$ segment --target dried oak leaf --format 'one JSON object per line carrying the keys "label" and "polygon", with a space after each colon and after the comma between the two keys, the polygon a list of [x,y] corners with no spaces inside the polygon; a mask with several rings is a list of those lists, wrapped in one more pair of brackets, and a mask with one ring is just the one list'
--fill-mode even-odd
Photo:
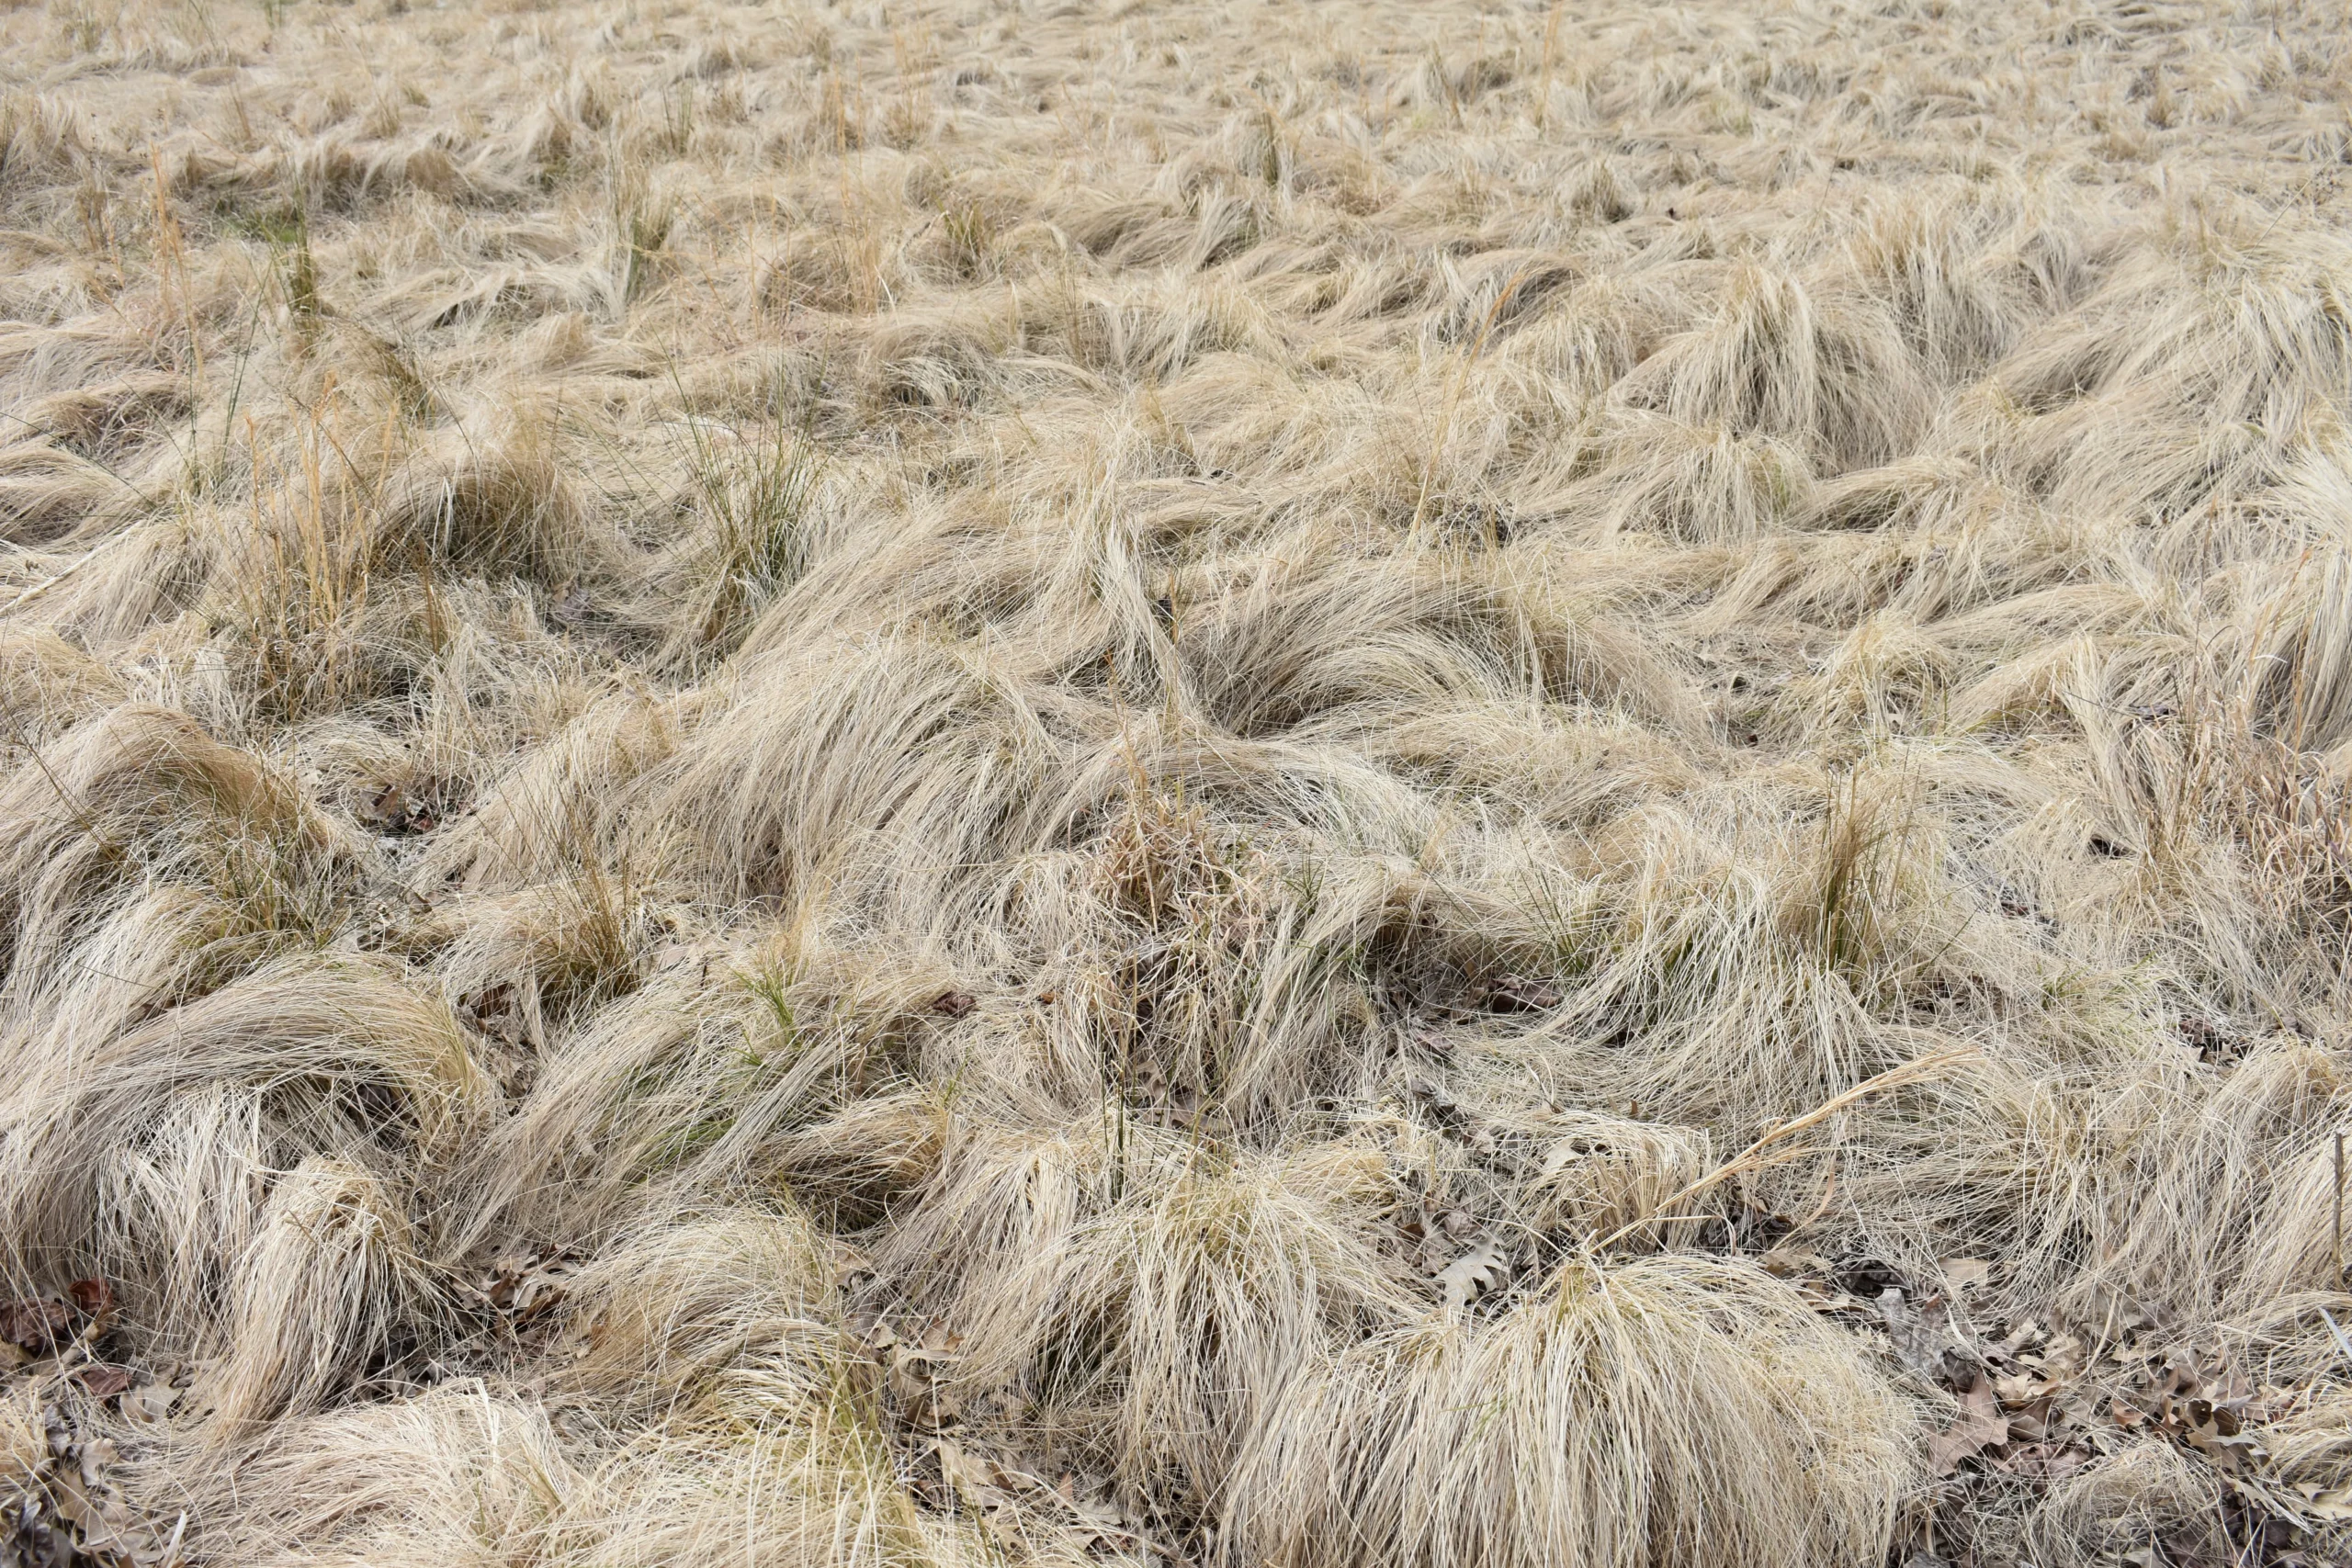
{"label": "dried oak leaf", "polygon": [[1948,1355],[1973,1360],[1953,1326],[1948,1303],[1941,1295],[1931,1295],[1914,1306],[1897,1286],[1888,1286],[1880,1292],[1874,1303],[1890,1343],[1903,1365],[1932,1382],[1946,1379]]}
{"label": "dried oak leaf", "polygon": [[1436,1274],[1449,1309],[1459,1310],[1507,1280],[1510,1271],[1509,1261],[1500,1246],[1491,1237],[1485,1237],[1474,1245]]}
{"label": "dried oak leaf", "polygon": [[2243,1474],[2254,1469],[2267,1456],[2256,1438],[2244,1430],[2238,1416],[2226,1406],[2203,1398],[2190,1398],[2176,1406],[2185,1440],[2224,1474]]}
{"label": "dried oak leaf", "polygon": [[1487,1004],[1490,1010],[1508,1013],[1548,1010],[1558,1006],[1563,995],[1556,987],[1544,980],[1519,976],[1509,976],[1496,984],[1489,994]]}
{"label": "dried oak leaf", "polygon": [[392,832],[399,832],[406,827],[409,812],[405,793],[398,784],[388,784],[359,801],[355,813],[360,822],[372,828],[380,828]]}
{"label": "dried oak leaf", "polygon": [[538,1321],[567,1298],[566,1280],[574,1269],[571,1259],[559,1250],[514,1247],[497,1256],[478,1288],[493,1307],[507,1316],[517,1329]]}
{"label": "dried oak leaf", "polygon": [[1929,1457],[1934,1474],[1943,1477],[1956,1472],[1961,1462],[2007,1441],[2009,1424],[2000,1412],[1990,1382],[1979,1374],[1961,1397],[1961,1410],[1950,1429],[1929,1438]]}
{"label": "dried oak leaf", "polygon": [[181,1392],[167,1382],[159,1380],[128,1389],[121,1396],[120,1410],[129,1420],[143,1423],[153,1423],[164,1420],[181,1398]]}
{"label": "dried oak leaf", "polygon": [[134,1375],[130,1368],[113,1365],[93,1364],[78,1370],[74,1374],[74,1380],[94,1397],[106,1398],[121,1393],[131,1386]]}
{"label": "dried oak leaf", "polygon": [[2311,1518],[2328,1524],[2352,1523],[2352,1481],[2329,1490],[2324,1490],[2316,1483],[2302,1483],[2296,1488],[2303,1496],[2299,1511]]}
{"label": "dried oak leaf", "polygon": [[954,1440],[942,1438],[934,1445],[944,1480],[967,1505],[978,1507],[998,1506],[1010,1500],[1008,1490],[1011,1482],[1002,1468],[984,1454],[966,1449]]}
{"label": "dried oak leaf", "polygon": [[2024,1479],[2046,1483],[2062,1479],[2089,1462],[2090,1454],[2081,1447],[2046,1442],[2033,1442],[2018,1448],[1998,1461],[1998,1468],[2004,1472]]}
{"label": "dried oak leaf", "polygon": [[46,1354],[72,1337],[73,1313],[63,1303],[45,1298],[0,1302],[0,1338],[32,1355]]}
{"label": "dried oak leaf", "polygon": [[487,1036],[511,1046],[521,1044],[525,1038],[524,1021],[514,986],[503,980],[460,998],[458,1010],[459,1019]]}
{"label": "dried oak leaf", "polygon": [[1990,1260],[1967,1258],[1951,1258],[1940,1259],[1940,1268],[1946,1281],[1954,1292],[1962,1292],[1982,1288],[1989,1282],[1994,1267]]}

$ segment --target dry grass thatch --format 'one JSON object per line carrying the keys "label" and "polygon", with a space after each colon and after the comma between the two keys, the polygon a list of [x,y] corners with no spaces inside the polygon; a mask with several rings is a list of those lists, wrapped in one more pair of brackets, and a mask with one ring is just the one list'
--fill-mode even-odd
{"label": "dry grass thatch", "polygon": [[718,0],[57,0],[0,16],[0,1558],[117,1564],[1198,1563],[1206,1568],[2335,1562],[2352,1559],[2352,1346],[2338,1137],[2352,1115],[2352,35],[2310,0],[1707,5]]}

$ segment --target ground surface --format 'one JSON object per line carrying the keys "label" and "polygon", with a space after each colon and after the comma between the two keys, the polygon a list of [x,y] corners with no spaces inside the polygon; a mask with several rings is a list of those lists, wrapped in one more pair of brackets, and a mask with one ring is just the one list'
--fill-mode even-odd
{"label": "ground surface", "polygon": [[2333,1131],[2352,1115],[2352,39],[2326,4],[1486,5],[449,5],[103,0],[0,11],[0,1533],[19,1562],[458,1564],[1160,1562],[1300,1567],[2344,1562],[2352,1506],[2352,1302],[2342,1293]]}

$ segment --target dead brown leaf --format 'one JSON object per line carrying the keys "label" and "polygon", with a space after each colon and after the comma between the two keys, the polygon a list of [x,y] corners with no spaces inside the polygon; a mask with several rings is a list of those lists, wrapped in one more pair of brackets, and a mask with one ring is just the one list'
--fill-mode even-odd
{"label": "dead brown leaf", "polygon": [[2308,1483],[2298,1489],[2304,1496],[2299,1511],[2315,1520],[2332,1524],[2352,1523],[2352,1480],[2329,1490],[2323,1490],[2315,1483]]}
{"label": "dead brown leaf", "polygon": [[496,1255],[476,1285],[485,1299],[504,1316],[510,1328],[519,1332],[540,1323],[566,1299],[569,1277],[576,1269],[572,1258],[557,1248],[513,1247]]}
{"label": "dead brown leaf", "polygon": [[0,1304],[0,1338],[34,1356],[50,1353],[72,1337],[73,1313],[64,1303],[46,1298],[16,1300]]}
{"label": "dead brown leaf", "polygon": [[1542,1011],[1559,1006],[1563,995],[1556,986],[1544,980],[1514,976],[1506,978],[1496,984],[1490,992],[1487,1004],[1491,1010],[1501,1012]]}
{"label": "dead brown leaf", "polygon": [[95,1364],[76,1370],[74,1380],[94,1397],[106,1398],[119,1394],[130,1387],[133,1381],[133,1371],[128,1367]]}
{"label": "dead brown leaf", "polygon": [[1459,1310],[1507,1280],[1510,1272],[1510,1263],[1498,1241],[1490,1236],[1481,1238],[1435,1275],[1449,1309]]}
{"label": "dead brown leaf", "polygon": [[159,1379],[128,1388],[122,1394],[119,1407],[126,1418],[141,1423],[154,1423],[166,1419],[181,1397],[181,1392],[164,1380]]}
{"label": "dead brown leaf", "polygon": [[1950,1429],[1928,1439],[1932,1472],[1942,1477],[1955,1473],[1962,1461],[2006,1442],[2010,1435],[2008,1423],[1999,1411],[1990,1382],[1979,1375],[1962,1396],[1960,1412]]}
{"label": "dead brown leaf", "polygon": [[67,1293],[72,1302],[85,1314],[94,1319],[109,1318],[115,1305],[115,1294],[110,1284],[101,1277],[74,1280],[67,1286]]}
{"label": "dead brown leaf", "polygon": [[1948,1353],[1969,1359],[1966,1347],[1953,1327],[1947,1301],[1940,1295],[1930,1295],[1915,1303],[1898,1287],[1889,1286],[1883,1290],[1874,1303],[1896,1357],[1910,1370],[1933,1382],[1945,1380]]}
{"label": "dead brown leaf", "polygon": [[1989,1260],[1966,1257],[1940,1259],[1940,1267],[1946,1281],[1956,1293],[1982,1288],[1989,1282],[1994,1266]]}

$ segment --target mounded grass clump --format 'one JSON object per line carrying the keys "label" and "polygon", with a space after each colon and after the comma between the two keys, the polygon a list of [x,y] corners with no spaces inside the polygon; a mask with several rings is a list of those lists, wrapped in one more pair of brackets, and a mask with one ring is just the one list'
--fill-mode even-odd
{"label": "mounded grass clump", "polygon": [[1663,1257],[1611,1269],[1578,1258],[1491,1323],[1421,1325],[1371,1337],[1304,1377],[1257,1437],[1236,1483],[1235,1535],[1245,1559],[1293,1563],[1617,1563],[1860,1562],[1876,1556],[1916,1462],[1894,1395],[1855,1359],[1853,1346],[1766,1279],[1709,1261]]}

